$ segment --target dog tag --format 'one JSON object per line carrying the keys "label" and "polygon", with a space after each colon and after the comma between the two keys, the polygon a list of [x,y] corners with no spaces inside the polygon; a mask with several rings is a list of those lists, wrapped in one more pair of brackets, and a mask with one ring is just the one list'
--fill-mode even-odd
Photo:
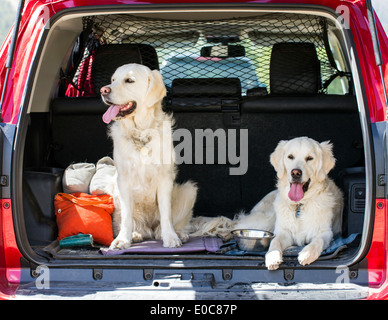
{"label": "dog tag", "polygon": [[149,153],[149,149],[147,147],[143,146],[140,151],[141,155],[143,156],[147,156]]}

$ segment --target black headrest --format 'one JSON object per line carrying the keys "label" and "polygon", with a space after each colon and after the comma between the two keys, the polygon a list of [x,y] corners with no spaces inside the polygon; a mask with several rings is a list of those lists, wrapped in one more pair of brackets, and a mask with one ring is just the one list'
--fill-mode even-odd
{"label": "black headrest", "polygon": [[110,44],[108,45],[99,46],[96,50],[93,64],[92,75],[94,83],[95,92],[98,96],[101,87],[110,83],[111,81],[111,77],[116,69],[124,64],[133,63],[143,64],[151,69],[159,69],[159,66],[157,54],[155,50],[152,46],[144,44]]}
{"label": "black headrest", "polygon": [[273,46],[270,65],[270,88],[271,94],[278,95],[316,95],[321,86],[320,63],[317,56],[315,45],[312,43],[278,43]]}
{"label": "black headrest", "polygon": [[172,83],[171,92],[171,101],[173,106],[189,107],[194,106],[205,106],[209,108],[212,106],[220,109],[222,102],[232,99],[239,99],[241,96],[241,82],[239,78],[199,78],[193,79],[185,78],[183,79],[174,79]]}

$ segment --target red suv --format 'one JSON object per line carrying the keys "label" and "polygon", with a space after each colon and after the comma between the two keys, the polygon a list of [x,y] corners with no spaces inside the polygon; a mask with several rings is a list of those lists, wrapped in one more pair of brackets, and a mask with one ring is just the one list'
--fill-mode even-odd
{"label": "red suv", "polygon": [[[2,151],[0,180],[1,200],[0,229],[0,296],[4,298],[52,298],[203,299],[282,299],[286,298],[331,299],[385,299],[388,295],[387,262],[387,186],[386,95],[388,40],[369,0],[335,0],[198,1],[62,0],[21,0],[17,19],[0,52],[1,124],[0,147]],[[109,83],[115,68],[126,63],[139,63],[160,71],[168,82],[164,110],[173,113],[176,123],[175,128],[193,134],[199,129],[214,133],[202,141],[202,150],[214,160],[210,163],[182,157],[178,163],[178,181],[194,180],[199,188],[193,215],[210,217],[221,216],[231,218],[241,210],[248,211],[275,186],[275,173],[269,162],[269,156],[279,141],[306,135],[318,141],[332,141],[337,162],[330,175],[343,191],[345,200],[342,234],[344,238],[354,234],[354,241],[339,246],[310,265],[300,266],[295,256],[289,255],[275,272],[266,270],[263,255],[233,255],[222,249],[211,253],[206,248],[193,252],[141,252],[118,255],[103,255],[97,246],[63,248],[59,245],[54,209],[54,196],[62,190],[62,173],[70,164],[80,162],[95,163],[103,157],[112,155],[112,143],[106,135],[107,126],[100,118],[107,108],[100,99],[99,88]],[[240,150],[247,136],[246,158],[242,154],[220,159],[221,147],[215,133],[220,128],[226,133],[225,140],[235,139],[236,150]],[[169,61],[182,57],[196,57],[196,64],[188,63],[183,73],[169,67]],[[245,75],[255,73],[249,86],[242,90],[239,75],[244,66],[235,66],[240,61],[249,67]]]}

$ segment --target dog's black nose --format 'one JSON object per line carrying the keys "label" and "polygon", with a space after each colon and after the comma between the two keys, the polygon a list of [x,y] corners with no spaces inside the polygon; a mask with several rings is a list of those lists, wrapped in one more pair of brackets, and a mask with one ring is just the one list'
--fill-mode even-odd
{"label": "dog's black nose", "polygon": [[294,169],[291,171],[291,175],[294,180],[298,180],[300,179],[302,175],[302,171],[299,169]]}

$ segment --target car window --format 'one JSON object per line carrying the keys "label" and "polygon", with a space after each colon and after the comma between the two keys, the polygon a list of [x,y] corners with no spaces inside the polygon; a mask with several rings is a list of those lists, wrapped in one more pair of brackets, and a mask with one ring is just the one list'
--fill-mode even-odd
{"label": "car window", "polygon": [[182,55],[172,56],[163,61],[161,65],[161,72],[164,78],[165,83],[167,87],[171,86],[173,80],[177,78],[228,78],[232,77],[240,79],[242,88],[242,94],[245,95],[247,90],[257,87],[265,87],[259,81],[254,67],[250,59],[245,57],[232,57],[228,58],[204,57],[193,55],[186,56]]}
{"label": "car window", "polygon": [[[153,50],[156,54],[146,57],[152,50],[146,50],[141,53],[143,64],[147,65],[147,61],[154,61],[155,55],[157,61],[152,63],[152,67],[157,66],[163,75],[167,87],[171,87],[172,81],[178,78],[239,78],[241,83],[242,95],[246,95],[249,89],[264,88],[257,91],[271,94],[270,77],[271,53],[275,45],[283,43],[300,43],[313,44],[320,64],[321,87],[318,93],[327,94],[347,94],[349,90],[349,79],[351,75],[345,61],[341,58],[340,45],[333,40],[330,44],[333,52],[328,56],[328,45],[324,40],[327,36],[327,30],[336,27],[321,17],[310,15],[282,14],[276,13],[263,16],[204,21],[176,20],[162,20],[138,17],[130,15],[89,16],[83,19],[84,31],[90,33],[83,57],[66,92],[66,96],[83,95],[94,95],[96,91],[93,86],[96,81],[89,70],[93,70],[93,57],[96,47],[102,47],[112,45],[122,45],[147,46]],[[239,46],[245,53],[237,56],[230,55],[223,57],[204,55],[202,49],[208,46]],[[333,58],[338,62],[337,67],[333,62]]]}

